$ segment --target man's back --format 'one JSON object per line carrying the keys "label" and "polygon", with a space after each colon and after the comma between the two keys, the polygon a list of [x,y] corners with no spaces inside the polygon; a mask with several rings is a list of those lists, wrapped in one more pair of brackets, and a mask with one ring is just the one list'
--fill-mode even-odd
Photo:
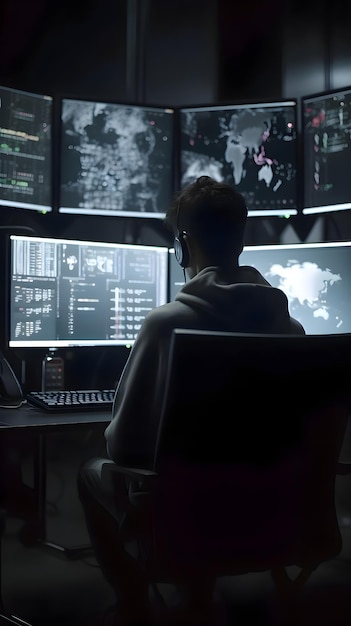
{"label": "man's back", "polygon": [[[118,387],[113,412],[113,419],[105,432],[109,456],[117,462],[137,466],[146,464],[151,467],[152,463],[165,382],[165,376],[171,333],[174,328],[272,334],[304,334],[303,327],[289,316],[286,296],[281,290],[268,286],[265,280],[263,284],[251,283],[227,283],[221,280],[218,274],[218,268],[209,267],[203,270],[180,290],[174,302],[159,307],[150,312],[146,318],[134,346]],[[252,270],[252,276],[258,281],[260,275],[256,270]],[[248,267],[244,275],[248,279]]]}

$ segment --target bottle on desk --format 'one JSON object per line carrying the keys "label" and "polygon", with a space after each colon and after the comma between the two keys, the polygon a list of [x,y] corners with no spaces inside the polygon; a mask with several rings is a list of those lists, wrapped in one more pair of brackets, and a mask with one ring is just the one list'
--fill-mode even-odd
{"label": "bottle on desk", "polygon": [[64,362],[62,358],[51,354],[45,356],[42,362],[42,391],[52,391],[56,390],[58,391],[64,389]]}

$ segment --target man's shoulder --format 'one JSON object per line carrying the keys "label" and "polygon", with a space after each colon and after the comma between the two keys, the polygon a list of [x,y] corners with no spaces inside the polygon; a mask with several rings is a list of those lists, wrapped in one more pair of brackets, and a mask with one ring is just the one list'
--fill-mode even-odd
{"label": "man's shoulder", "polygon": [[150,311],[147,315],[143,323],[141,331],[144,337],[147,335],[152,337],[168,334],[175,328],[197,327],[199,324],[199,316],[198,312],[179,300],[175,300],[175,301],[162,305]]}
{"label": "man's shoulder", "polygon": [[264,277],[258,269],[252,266],[240,265],[238,269],[239,282],[245,282],[243,283],[271,286],[270,284]]}
{"label": "man's shoulder", "polygon": [[169,317],[178,314],[181,307],[179,305],[181,304],[177,301],[172,301],[156,307],[149,312],[146,317],[145,321],[151,321],[167,319]]}
{"label": "man's shoulder", "polygon": [[170,325],[174,327],[179,320],[184,316],[184,308],[181,303],[177,301],[174,301],[157,307],[148,313],[143,323],[143,328],[149,330],[155,328],[161,330],[161,328],[168,328]]}

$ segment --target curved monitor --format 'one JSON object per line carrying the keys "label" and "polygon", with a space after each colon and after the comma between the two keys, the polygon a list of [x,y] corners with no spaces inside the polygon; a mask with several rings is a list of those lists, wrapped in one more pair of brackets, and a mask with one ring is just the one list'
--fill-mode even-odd
{"label": "curved monitor", "polygon": [[149,311],[167,301],[167,284],[168,252],[166,247],[148,246],[10,235],[9,307],[8,315],[9,339],[8,344],[10,348],[37,347],[51,348],[85,346],[128,346],[133,344],[142,322]]}
{"label": "curved monitor", "polygon": [[53,100],[51,96],[0,86],[0,206],[41,211],[45,212],[52,211],[53,200],[52,183],[52,122]]}
{"label": "curved monitor", "polygon": [[262,216],[269,215],[286,216],[298,214],[297,167],[297,102],[293,100],[278,102],[180,108],[180,186],[183,187],[201,175],[208,175],[220,181],[234,184],[245,198],[249,216]]}
{"label": "curved monitor", "polygon": [[303,145],[304,149],[304,200],[303,213],[308,214],[337,211],[351,208],[350,180],[351,162],[351,86],[350,88],[302,98]]}
{"label": "curved monitor", "polygon": [[173,193],[174,109],[168,108],[109,103],[68,98],[62,98],[60,110],[60,169],[59,212],[63,213],[153,218],[163,218]]}
{"label": "curved monitor", "polygon": [[287,296],[291,315],[300,321],[308,334],[351,333],[351,242],[338,242],[245,246],[239,258],[240,265],[250,265],[255,267],[260,271],[270,284],[283,290]]}

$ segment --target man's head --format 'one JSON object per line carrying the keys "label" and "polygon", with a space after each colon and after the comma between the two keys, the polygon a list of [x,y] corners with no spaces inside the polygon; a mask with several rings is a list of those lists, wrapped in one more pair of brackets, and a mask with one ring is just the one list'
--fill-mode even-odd
{"label": "man's head", "polygon": [[165,225],[172,230],[175,236],[175,249],[178,260],[182,266],[192,268],[192,276],[204,267],[211,265],[229,267],[234,265],[242,250],[244,234],[247,218],[247,208],[243,196],[230,185],[218,182],[207,176],[202,176],[176,194],[172,203],[165,217]]}

